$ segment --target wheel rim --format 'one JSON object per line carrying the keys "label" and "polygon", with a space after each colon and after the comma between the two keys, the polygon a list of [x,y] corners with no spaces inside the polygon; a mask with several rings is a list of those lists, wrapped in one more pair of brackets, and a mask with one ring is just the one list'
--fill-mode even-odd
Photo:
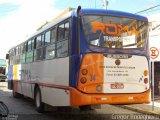
{"label": "wheel rim", "polygon": [[40,94],[41,93],[37,92],[36,97],[36,106],[39,107],[40,105]]}

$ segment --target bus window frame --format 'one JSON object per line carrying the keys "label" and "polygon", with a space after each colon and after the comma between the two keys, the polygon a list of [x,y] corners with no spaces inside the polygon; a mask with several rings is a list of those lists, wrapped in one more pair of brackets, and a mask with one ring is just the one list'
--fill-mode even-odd
{"label": "bus window frame", "polygon": [[83,31],[81,31],[85,34],[83,36],[86,43],[88,47],[87,48],[92,52],[98,52],[94,50],[93,47],[96,49],[101,49],[105,51],[106,49],[110,50],[114,50],[114,51],[118,50],[123,51],[138,50],[140,50],[141,51],[146,49],[148,42],[149,37],[148,39],[149,34],[148,27],[149,27],[147,23],[148,22],[143,20],[137,19],[136,19],[133,17],[124,16],[126,17],[124,18],[132,19],[140,21],[143,21],[146,25],[147,29],[145,30],[147,30],[146,37],[147,35],[146,40],[144,47],[138,48],[126,48],[128,49],[124,48],[126,49],[122,48],[107,48],[94,45],[88,43],[85,32],[83,24],[83,17],[86,16],[97,16],[95,15],[99,16],[97,15],[102,16],[109,16],[123,18],[122,16],[109,14],[108,15],[104,14],[84,14],[79,17],[81,18],[78,18],[80,22],[79,25],[80,23],[80,29],[81,27]]}
{"label": "bus window frame", "polygon": [[[70,46],[70,43],[69,45],[71,38],[71,18],[68,18],[62,21],[58,24],[57,25],[57,34],[56,32],[57,36],[56,39],[57,37],[57,39],[55,43],[56,45],[56,46],[55,50],[56,48],[55,53],[57,59],[60,58],[64,58],[69,56],[70,54],[70,50],[69,52],[70,48],[69,50]],[[57,56],[57,43],[61,42],[62,43],[64,41],[66,41],[65,36],[65,24],[68,23],[69,23],[69,31],[68,35],[69,33],[68,40],[67,39],[68,43],[67,45],[68,45],[67,51],[67,55],[65,56]],[[63,39],[58,40],[60,39],[58,37],[60,36],[58,35],[59,33],[58,34],[59,26],[60,26],[63,25],[64,27],[63,35]]]}
{"label": "bus window frame", "polygon": [[[51,44],[51,30],[48,30],[44,32],[44,46],[47,46]],[[47,45],[46,43],[46,39],[47,37],[46,36],[49,31],[49,41]]]}

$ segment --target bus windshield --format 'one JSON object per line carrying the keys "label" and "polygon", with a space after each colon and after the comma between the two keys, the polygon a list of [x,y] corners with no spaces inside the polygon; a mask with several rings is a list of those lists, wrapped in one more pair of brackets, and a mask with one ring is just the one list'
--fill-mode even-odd
{"label": "bus windshield", "polygon": [[84,15],[82,18],[83,29],[85,34],[85,37],[88,43],[88,44],[93,45],[98,47],[118,49],[144,48],[147,42],[148,30],[148,28],[147,21],[144,21],[131,18],[114,16],[100,15]]}

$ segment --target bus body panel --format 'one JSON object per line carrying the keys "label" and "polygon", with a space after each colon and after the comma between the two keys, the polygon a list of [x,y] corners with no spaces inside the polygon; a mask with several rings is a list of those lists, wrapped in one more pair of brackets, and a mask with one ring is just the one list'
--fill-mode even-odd
{"label": "bus body panel", "polygon": [[22,89],[22,94],[25,96],[32,98],[34,98],[32,90],[33,88],[32,89],[32,84],[31,83],[26,81],[26,82],[23,81],[21,82],[21,81],[17,83],[20,84]]}
{"label": "bus body panel", "polygon": [[43,61],[31,63],[19,65],[13,65],[13,74],[14,90],[19,93],[29,97],[32,98],[34,98],[34,90],[35,84],[38,84],[40,86],[42,97],[42,101],[45,103],[56,106],[57,104],[61,106],[67,106],[70,104],[69,97],[69,90],[68,92],[69,86],[69,57],[64,58],[45,61]]}
{"label": "bus body panel", "polygon": [[50,84],[61,85],[68,86],[69,84],[69,57],[65,58],[57,59],[52,60],[42,61],[30,63],[26,65],[22,65],[21,74],[21,79],[25,81],[35,82],[40,83],[45,83]]}
{"label": "bus body panel", "polygon": [[151,89],[150,89],[143,93],[135,93],[129,94],[125,93],[115,94],[96,94],[98,93],[94,94],[93,93],[91,94],[86,94],[74,88],[72,88],[71,91],[71,105],[74,106],[86,105],[103,104],[131,104],[146,103],[150,103],[151,99]]}
{"label": "bus body panel", "polygon": [[[123,54],[112,54],[112,55],[108,57],[107,58],[105,54],[101,54],[97,53],[98,54],[85,54],[83,57],[79,74],[78,88],[83,92],[88,93],[116,93],[114,94],[123,93],[141,93],[147,91],[149,88],[149,68],[147,58],[143,56],[130,55],[130,56],[130,58],[122,58],[124,57],[128,57],[129,55]],[[111,56],[114,57],[118,56],[119,58],[120,59],[110,58]],[[87,70],[87,71],[86,75],[83,74],[83,70]],[[87,80],[84,84],[83,80],[85,79]]]}
{"label": "bus body panel", "polygon": [[40,89],[41,89],[42,99],[43,102],[53,106],[70,106],[70,91],[67,89],[63,89],[48,87],[41,86]]}
{"label": "bus body panel", "polygon": [[[140,93],[144,92],[149,89],[149,70],[147,58],[144,56],[139,56],[133,55],[129,58],[125,59],[125,58],[120,59],[110,58],[104,57],[104,91],[102,92],[107,93]],[[148,79],[148,83],[144,83],[144,79]],[[146,76],[145,77],[144,72],[148,72],[148,75]],[[119,55],[118,53],[117,56],[123,57],[123,55],[124,54]],[[121,65],[116,65],[117,60],[119,63]],[[124,55],[124,56],[128,56],[129,55]]]}

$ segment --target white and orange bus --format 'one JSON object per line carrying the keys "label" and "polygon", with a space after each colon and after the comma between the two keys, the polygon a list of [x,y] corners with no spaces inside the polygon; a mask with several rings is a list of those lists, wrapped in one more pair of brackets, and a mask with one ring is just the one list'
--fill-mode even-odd
{"label": "white and orange bus", "polygon": [[151,93],[149,74],[149,62],[148,39],[148,21],[146,17],[123,12],[100,9],[77,9],[79,10],[74,10],[62,15],[38,31],[24,42],[9,50],[9,62],[8,83],[11,89],[13,89],[13,94],[15,97],[19,94],[35,99],[37,111],[42,112],[44,108],[44,104],[48,104],[52,106],[79,106],[82,108],[86,106],[101,104],[121,104],[144,103],[150,102],[150,91]]}

